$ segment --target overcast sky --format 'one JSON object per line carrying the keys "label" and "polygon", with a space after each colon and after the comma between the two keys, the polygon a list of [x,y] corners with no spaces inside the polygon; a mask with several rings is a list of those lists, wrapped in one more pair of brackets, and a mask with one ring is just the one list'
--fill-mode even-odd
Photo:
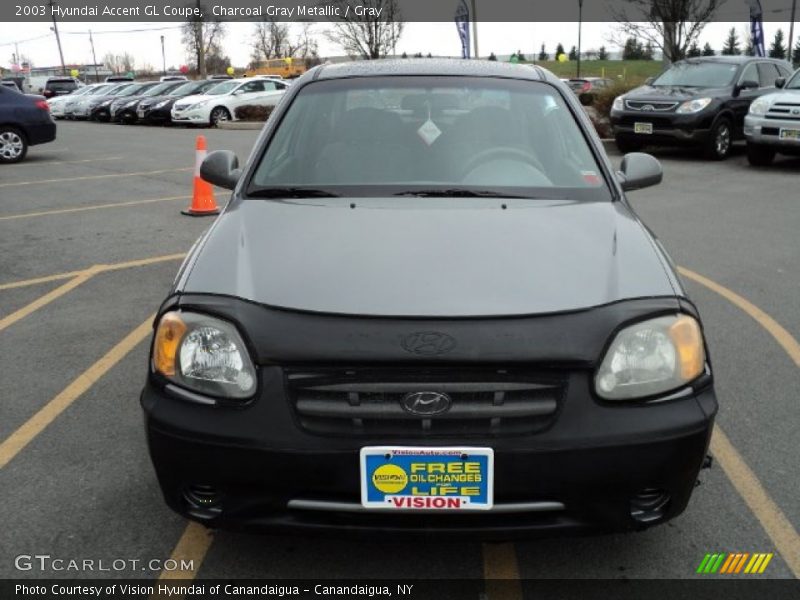
{"label": "overcast sky", "polygon": [[[180,24],[174,23],[63,23],[59,26],[66,63],[90,63],[92,58],[87,32],[92,29],[98,62],[108,52],[120,53],[127,51],[135,56],[137,68],[149,64],[157,70],[161,69],[160,35],[164,35],[167,67],[184,65],[189,61],[181,41]],[[536,53],[543,41],[551,55],[559,41],[568,49],[577,42],[577,23],[479,23],[479,53],[509,54],[520,49],[528,55]],[[35,67],[57,65],[59,61],[56,42],[49,23],[5,23],[0,23],[0,65],[10,66],[16,40],[20,54],[30,57]],[[408,23],[397,48],[398,55],[405,51],[410,55],[417,52],[456,56],[460,53],[460,44],[454,23]],[[245,67],[250,59],[253,23],[228,23],[223,45],[234,66]],[[616,28],[614,23],[583,23],[583,51],[606,45],[611,50],[610,33]],[[744,46],[744,36],[749,24],[742,23],[715,23],[707,26],[701,38],[701,47],[707,40],[717,51],[721,48],[729,28],[735,25]],[[328,42],[322,34],[328,24],[316,24],[314,28],[322,57],[342,54],[341,50]],[[766,22],[764,26],[767,46],[780,26],[788,38],[788,24]],[[800,24],[795,24],[795,40],[800,34]]]}

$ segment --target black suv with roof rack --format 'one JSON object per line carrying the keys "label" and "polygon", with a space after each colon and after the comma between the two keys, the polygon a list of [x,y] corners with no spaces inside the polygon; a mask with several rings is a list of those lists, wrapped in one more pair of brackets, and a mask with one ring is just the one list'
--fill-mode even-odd
{"label": "black suv with roof rack", "polygon": [[650,145],[690,145],[702,147],[707,158],[720,161],[729,155],[733,140],[743,139],[744,118],[753,100],[775,90],[775,83],[779,78],[791,76],[791,66],[785,61],[760,57],[740,56],[720,56],[689,59],[675,63],[653,80],[615,99],[611,112],[611,121],[617,146],[624,153],[635,151]]}

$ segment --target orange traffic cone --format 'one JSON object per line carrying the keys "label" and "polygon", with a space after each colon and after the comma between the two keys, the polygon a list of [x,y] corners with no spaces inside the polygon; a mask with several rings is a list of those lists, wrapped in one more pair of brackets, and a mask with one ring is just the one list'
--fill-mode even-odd
{"label": "orange traffic cone", "polygon": [[190,207],[180,212],[185,215],[196,216],[218,215],[220,211],[215,200],[211,184],[207,182],[200,177],[200,166],[207,154],[207,146],[205,137],[198,134],[196,144],[196,152],[192,201]]}

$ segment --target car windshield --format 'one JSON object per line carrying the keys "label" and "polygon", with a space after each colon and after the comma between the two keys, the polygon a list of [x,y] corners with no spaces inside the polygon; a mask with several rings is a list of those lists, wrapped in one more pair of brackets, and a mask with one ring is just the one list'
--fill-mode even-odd
{"label": "car windshield", "polygon": [[184,96],[189,95],[200,92],[201,90],[205,89],[204,86],[208,86],[208,82],[204,81],[200,82],[194,81],[185,82],[170,92],[171,95],[178,96]]}
{"label": "car windshield", "polygon": [[798,70],[790,80],[785,84],[785,89],[800,89],[800,70]]}
{"label": "car windshield", "polygon": [[73,81],[49,81],[46,85],[47,89],[58,91],[73,90],[77,88],[77,84]]}
{"label": "car windshield", "polygon": [[167,82],[161,83],[152,87],[142,94],[144,96],[157,96],[162,94],[177,86],[178,85],[174,82]]}
{"label": "car windshield", "polygon": [[129,96],[141,93],[147,88],[146,84],[134,84],[122,90],[119,93],[115,94],[122,97]]}
{"label": "car windshield", "polygon": [[121,94],[126,90],[133,86],[133,84],[128,83],[126,84],[118,84],[114,87],[102,94],[99,95],[116,96]]}
{"label": "car windshield", "polygon": [[504,197],[587,199],[610,198],[602,172],[571,110],[555,88],[539,82],[475,77],[372,77],[312,82],[304,87],[293,101],[256,168],[247,192],[253,196],[273,196],[302,197],[306,195]]}
{"label": "car windshield", "polygon": [[219,84],[204,92],[207,95],[219,95],[228,93],[235,89],[241,83],[236,81],[228,81]]}
{"label": "car windshield", "polygon": [[[103,95],[109,91],[114,87],[110,85],[100,85],[89,89],[86,95]],[[77,91],[73,93],[78,93]]]}
{"label": "car windshield", "polygon": [[724,87],[732,84],[739,65],[721,62],[685,61],[673,65],[652,82],[652,86],[700,87],[705,88]]}

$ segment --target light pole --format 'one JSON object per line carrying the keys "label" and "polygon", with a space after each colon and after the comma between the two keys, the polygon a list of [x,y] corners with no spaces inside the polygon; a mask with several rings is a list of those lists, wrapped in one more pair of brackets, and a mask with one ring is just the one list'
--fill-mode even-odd
{"label": "light pole", "polygon": [[477,59],[479,58],[478,36],[477,25],[478,16],[477,18],[477,0],[471,0],[472,16],[473,41],[474,53],[474,58]]}
{"label": "light pole", "polygon": [[99,77],[96,57],[94,44],[93,42],[93,38],[91,30],[89,30],[89,36],[92,52],[94,66],[96,83],[99,83]]}
{"label": "light pole", "polygon": [[583,0],[578,0],[579,10],[579,27],[578,36],[577,59],[577,73],[576,77],[580,79],[581,73],[581,45],[582,23],[582,12]]}
{"label": "light pole", "polygon": [[164,45],[165,43],[165,36],[161,34],[160,38],[162,51],[162,59],[163,75],[166,76],[166,72],[165,51]]}
{"label": "light pole", "polygon": [[54,11],[53,10],[54,0],[49,0],[50,11],[52,15],[53,27],[51,28],[55,34],[59,51],[60,58],[62,70],[62,74],[65,75],[67,74],[65,65],[61,43]]}
{"label": "light pole", "polygon": [[794,24],[796,16],[796,6],[797,0],[793,0],[790,21],[790,25],[788,45],[789,51],[789,62],[794,64],[793,58],[793,50],[794,52],[793,44]]}

